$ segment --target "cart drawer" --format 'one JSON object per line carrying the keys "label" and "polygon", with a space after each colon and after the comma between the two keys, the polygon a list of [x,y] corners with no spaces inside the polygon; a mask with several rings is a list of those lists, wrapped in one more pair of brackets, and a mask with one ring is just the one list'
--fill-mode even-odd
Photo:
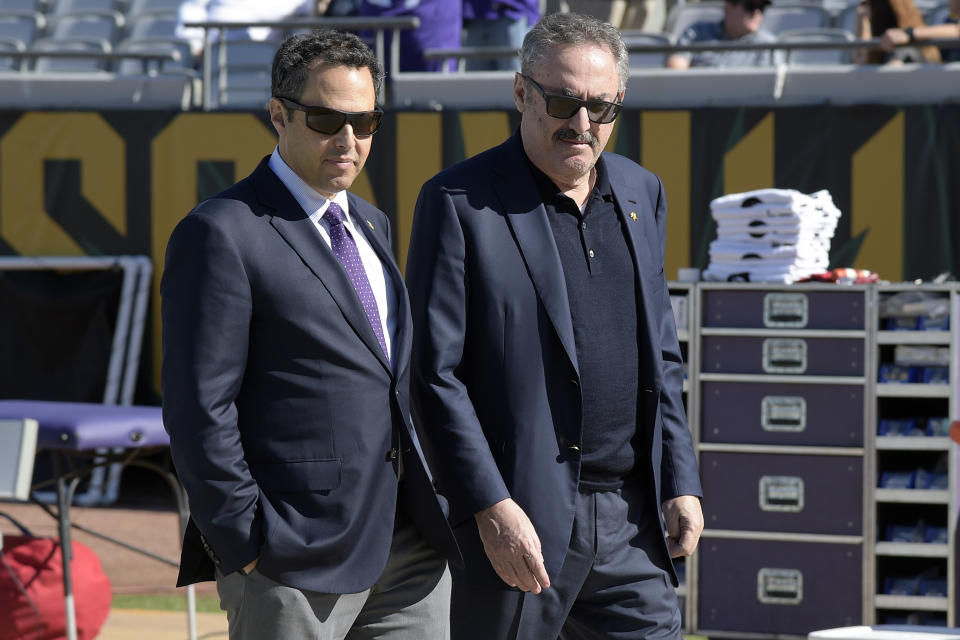
{"label": "cart drawer", "polygon": [[863,459],[857,456],[795,455],[753,453],[703,452],[701,456],[701,474],[707,493],[703,503],[706,526],[710,528],[755,531],[847,535],[860,535],[862,531],[862,515]]}
{"label": "cart drawer", "polygon": [[860,624],[862,617],[862,550],[860,545],[824,543],[703,538],[699,546],[698,630],[703,633],[718,631],[805,635],[814,630]]}
{"label": "cart drawer", "polygon": [[852,385],[792,384],[728,382],[713,381],[701,383],[701,442],[748,444],[859,447],[863,445],[864,423],[863,386]]}
{"label": "cart drawer", "polygon": [[864,372],[864,340],[855,338],[820,338],[725,336],[703,336],[702,341],[702,372],[707,373],[850,376],[862,376]]}
{"label": "cart drawer", "polygon": [[839,330],[863,330],[865,326],[865,312],[864,293],[855,291],[813,291],[709,290],[703,292],[703,327],[828,329]]}

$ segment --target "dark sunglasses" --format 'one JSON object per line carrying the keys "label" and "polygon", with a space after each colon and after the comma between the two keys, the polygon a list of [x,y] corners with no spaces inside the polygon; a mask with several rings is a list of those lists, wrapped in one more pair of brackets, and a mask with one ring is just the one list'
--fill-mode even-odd
{"label": "dark sunglasses", "polygon": [[305,121],[308,128],[326,135],[336,134],[345,124],[349,122],[356,136],[369,136],[376,132],[381,122],[383,111],[379,109],[361,112],[346,112],[326,107],[312,106],[305,106],[287,98],[277,97],[288,109],[301,111],[305,112]]}
{"label": "dark sunglasses", "polygon": [[574,116],[581,108],[585,108],[590,121],[600,124],[606,124],[614,121],[622,108],[622,104],[600,100],[583,100],[575,97],[557,94],[548,94],[538,83],[528,76],[520,74],[522,78],[529,82],[542,96],[545,102],[546,114],[559,119],[568,119]]}

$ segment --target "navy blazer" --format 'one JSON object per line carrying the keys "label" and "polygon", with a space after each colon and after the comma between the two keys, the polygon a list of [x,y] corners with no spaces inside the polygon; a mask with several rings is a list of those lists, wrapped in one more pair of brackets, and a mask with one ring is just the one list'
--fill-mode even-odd
{"label": "navy blazer", "polygon": [[[464,558],[466,576],[482,583],[507,588],[486,559],[472,514],[510,496],[529,516],[540,538],[547,571],[552,576],[561,568],[571,534],[579,475],[582,409],[574,335],[562,265],[542,198],[521,150],[519,135],[505,143],[443,171],[423,186],[417,203],[406,275],[414,320],[412,397],[415,417],[426,429],[425,443],[441,490],[450,500],[452,522]],[[603,153],[618,212],[624,218],[638,281],[639,387],[638,427],[652,463],[640,476],[648,483],[649,506],[657,513],[661,501],[681,495],[702,495],[695,455],[682,404],[682,361],[663,268],[667,208],[660,179],[624,157]],[[665,544],[649,551],[656,562],[676,579]]]}
{"label": "navy blazer", "polygon": [[349,193],[349,211],[388,271],[387,283],[396,293],[398,319],[392,367],[387,361],[347,274],[299,204],[263,159],[252,175],[198,206],[177,225],[169,241],[161,286],[163,354],[162,379],[164,425],[169,433],[174,464],[189,497],[191,522],[186,531],[178,586],[212,578],[214,565],[225,575],[259,557],[258,571],[288,586],[320,592],[347,593],[367,590],[381,575],[390,550],[398,495],[397,450],[401,451],[405,480],[398,485],[404,510],[427,539],[442,552],[458,560],[459,556],[422,455],[409,410],[409,358],[412,332],[405,287],[391,254],[390,227],[385,213]]}

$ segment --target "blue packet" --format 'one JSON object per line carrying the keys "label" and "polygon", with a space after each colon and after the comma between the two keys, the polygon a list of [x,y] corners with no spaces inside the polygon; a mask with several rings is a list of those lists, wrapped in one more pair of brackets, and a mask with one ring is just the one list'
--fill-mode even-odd
{"label": "blue packet", "polygon": [[922,374],[922,382],[928,384],[949,384],[949,367],[935,366],[930,366],[928,367],[923,367]]}
{"label": "blue packet", "polygon": [[948,544],[948,528],[944,526],[937,526],[929,525],[925,527],[923,541],[927,543],[938,544]]}
{"label": "blue packet", "polygon": [[891,524],[886,527],[885,534],[885,540],[890,542],[911,543],[919,543],[924,541],[925,533],[924,523],[921,521],[913,525],[899,525]]}
{"label": "blue packet", "polygon": [[884,580],[883,593],[890,595],[917,595],[919,584],[919,577],[888,577]]}
{"label": "blue packet", "polygon": [[950,419],[947,417],[931,417],[927,419],[926,428],[926,435],[934,437],[945,437],[949,436]]}
{"label": "blue packet", "polygon": [[878,435],[883,436],[925,436],[925,431],[920,427],[919,420],[912,418],[904,418],[894,419],[886,418],[879,421]]}
{"label": "blue packet", "polygon": [[901,472],[888,472],[882,472],[880,479],[880,488],[887,489],[910,489],[914,488],[915,474],[909,471]]}

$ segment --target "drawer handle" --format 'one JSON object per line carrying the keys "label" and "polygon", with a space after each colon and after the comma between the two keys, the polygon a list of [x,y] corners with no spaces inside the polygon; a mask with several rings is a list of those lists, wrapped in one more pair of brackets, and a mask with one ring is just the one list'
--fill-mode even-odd
{"label": "drawer handle", "polygon": [[795,569],[762,568],[758,571],[757,580],[757,596],[759,601],[764,604],[782,604],[799,605],[803,599],[803,576],[802,571]]}
{"label": "drawer handle", "polygon": [[763,319],[765,327],[806,327],[808,322],[808,301],[805,294],[793,293],[767,293],[764,298],[764,310]]}
{"label": "drawer handle", "polygon": [[805,373],[807,366],[807,346],[806,341],[802,339],[768,338],[763,341],[763,369],[765,373]]}
{"label": "drawer handle", "polygon": [[802,432],[806,429],[807,406],[805,398],[797,396],[764,396],[761,401],[761,426],[764,431],[773,432]]}
{"label": "drawer handle", "polygon": [[762,511],[773,512],[799,512],[803,510],[805,505],[804,490],[804,482],[801,477],[787,476],[761,476],[759,483],[759,506]]}

